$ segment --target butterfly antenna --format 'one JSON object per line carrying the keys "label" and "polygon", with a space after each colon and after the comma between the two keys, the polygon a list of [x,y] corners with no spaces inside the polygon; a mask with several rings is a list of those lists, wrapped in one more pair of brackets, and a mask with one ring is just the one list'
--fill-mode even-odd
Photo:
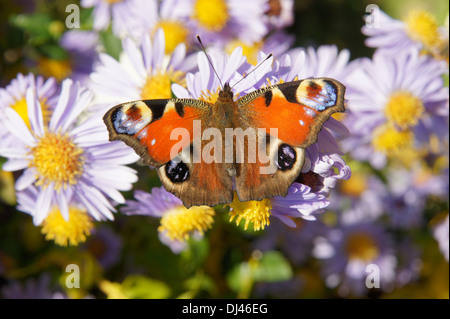
{"label": "butterfly antenna", "polygon": [[206,56],[213,70],[219,81],[222,88],[224,87],[222,82],[217,72],[214,67],[210,58],[206,51],[206,50],[203,44],[199,35],[196,35],[197,39],[202,48],[202,49]]}
{"label": "butterfly antenna", "polygon": [[232,88],[247,77],[248,76],[255,71],[265,62],[273,56],[273,55],[271,52],[267,57],[256,66],[248,73],[244,76],[232,86]]}

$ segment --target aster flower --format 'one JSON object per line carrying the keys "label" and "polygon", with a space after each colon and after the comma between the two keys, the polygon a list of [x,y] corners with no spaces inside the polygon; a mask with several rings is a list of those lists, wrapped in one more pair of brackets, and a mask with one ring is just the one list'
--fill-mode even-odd
{"label": "aster flower", "polygon": [[237,38],[245,42],[252,43],[259,41],[267,34],[268,29],[263,19],[265,10],[265,0],[249,0],[245,1],[235,0],[188,0],[186,3],[187,9],[190,14],[190,27],[193,31],[193,34],[199,34],[205,43],[219,42],[224,43],[230,39]]}
{"label": "aster flower", "polygon": [[189,27],[190,13],[190,3],[184,0],[164,0],[160,1],[152,0],[140,0],[135,3],[135,11],[137,12],[136,25],[130,31],[130,35],[133,39],[138,40],[150,35],[153,37],[156,33],[158,29],[163,29],[165,36],[165,54],[172,54],[178,45],[184,44],[188,49],[195,39],[195,35]]}
{"label": "aster flower", "polygon": [[16,188],[20,193],[33,185],[39,189],[35,205],[28,211],[33,217],[34,224],[39,225],[47,218],[52,209],[52,204],[56,204],[64,220],[69,220],[71,202],[75,202],[96,220],[113,219],[114,203],[124,203],[124,199],[119,191],[131,190],[131,184],[136,181],[136,172],[123,165],[137,161],[137,155],[121,143],[110,143],[100,114],[84,115],[85,121],[81,120],[81,114],[89,105],[92,99],[92,93],[69,79],[62,82],[62,91],[47,127],[44,123],[42,107],[33,90],[28,88],[26,98],[31,129],[28,128],[18,113],[9,108],[4,111],[7,119],[3,124],[20,143],[9,147],[0,148],[0,155],[7,158],[6,168],[11,171],[24,171],[16,182]]}
{"label": "aster flower", "polygon": [[93,7],[94,24],[93,25],[94,30],[98,31],[107,29],[111,22],[112,26],[112,30],[115,35],[121,38],[125,37],[128,34],[138,25],[138,21],[135,20],[139,16],[137,4],[140,0],[118,0],[114,1],[106,0],[81,0],[81,6],[88,8]]}
{"label": "aster flower", "polygon": [[357,162],[351,162],[350,165],[352,173],[351,178],[342,180],[337,187],[336,191],[331,193],[330,198],[331,203],[329,209],[333,211],[339,212],[339,219],[342,224],[352,224],[365,221],[374,221],[383,215],[385,207],[384,201],[387,195],[388,191],[387,187],[380,178],[367,170]]}
{"label": "aster flower", "polygon": [[269,28],[281,29],[289,26],[293,24],[294,18],[294,0],[266,0],[265,6],[264,19]]}
{"label": "aster flower", "polygon": [[97,60],[98,56],[97,50],[99,38],[97,32],[89,31],[72,30],[64,33],[59,41],[59,45],[67,52],[67,57],[64,59],[54,59],[42,56],[37,59],[37,68],[39,73],[46,77],[53,77],[60,82],[65,79],[70,77],[73,81],[78,81],[85,85],[94,63]]}
{"label": "aster flower", "polygon": [[[24,75],[19,73],[16,78],[11,81],[11,83],[4,88],[0,88],[0,118],[5,119],[4,111],[8,108],[10,108],[17,112],[29,129],[30,127],[30,121],[28,117],[28,113],[26,99],[26,93],[28,88],[32,88],[34,90],[42,108],[41,112],[43,117],[44,123],[48,123],[51,114],[56,105],[59,91],[59,88],[54,78],[50,78],[46,80],[41,76],[36,77],[32,74]],[[18,142],[12,138],[4,125],[0,125],[0,146],[4,146]]]}
{"label": "aster flower", "polygon": [[338,287],[338,293],[342,296],[354,295],[359,296],[369,293],[369,289],[366,285],[366,267],[370,265],[374,265],[379,268],[380,282],[380,288],[385,289],[392,286],[395,281],[395,268],[397,264],[396,253],[392,244],[392,238],[385,232],[383,228],[376,224],[369,224],[364,222],[335,228],[329,231],[326,237],[317,237],[313,253],[315,257],[322,260],[322,269],[326,284],[329,288],[334,288]]}
{"label": "aster flower", "polygon": [[171,56],[166,56],[164,52],[165,48],[165,40],[164,33],[160,28],[156,33],[152,42],[149,36],[145,36],[140,46],[130,39],[123,40],[123,53],[119,61],[106,54],[100,54],[100,63],[95,67],[94,71],[91,75],[92,82],[91,86],[95,93],[97,100],[102,102],[119,103],[126,101],[142,99],[172,98],[171,83],[179,83],[184,84],[184,76],[186,71],[190,69],[193,65],[189,63],[189,58],[186,58],[184,44],[178,45]]}
{"label": "aster flower", "polygon": [[345,150],[351,151],[352,156],[357,160],[368,161],[376,168],[385,167],[387,155],[393,156],[397,155],[402,156],[403,152],[427,145],[434,134],[441,140],[448,135],[448,88],[444,86],[442,76],[446,69],[445,63],[438,62],[426,56],[420,56],[415,49],[400,52],[394,56],[388,54],[384,51],[377,51],[374,55],[372,60],[363,60],[360,67],[352,73],[347,82],[353,89],[348,96],[349,101],[348,106],[351,112],[345,120],[352,134],[344,140],[342,145]]}
{"label": "aster flower", "polygon": [[242,47],[243,51],[243,55],[247,57],[248,62],[255,66],[257,65],[258,57],[261,52],[263,52],[267,55],[271,53],[275,56],[280,56],[286,53],[294,42],[295,38],[281,30],[271,33],[263,39],[259,41],[255,42],[243,41],[238,38],[228,40],[226,43],[212,43],[212,46],[220,48],[229,54],[233,52],[236,47]]}
{"label": "aster flower", "polygon": [[155,217],[161,219],[161,225],[158,227],[159,237],[162,243],[168,246],[175,253],[179,253],[187,248],[186,241],[192,236],[196,238],[203,236],[207,229],[211,228],[215,213],[213,208],[206,206],[194,206],[188,209],[182,204],[181,200],[172,194],[166,191],[163,187],[159,188],[154,187],[150,193],[138,190],[133,193],[136,200],[127,200],[125,205],[122,209],[123,213],[129,215],[141,215]]}
{"label": "aster flower", "polygon": [[310,221],[303,219],[296,219],[296,228],[286,228],[284,223],[276,219],[273,220],[273,221],[264,233],[256,239],[252,246],[256,249],[263,251],[277,250],[281,250],[286,257],[295,265],[300,265],[308,260],[311,256],[314,246],[314,242],[317,237],[323,237],[327,234],[328,228],[321,220]]}
{"label": "aster flower", "polygon": [[365,42],[367,46],[386,50],[395,55],[398,51],[408,50],[412,48],[419,50],[423,49],[424,51],[432,54],[439,58],[443,58],[448,60],[448,49],[446,54],[444,52],[446,47],[448,48],[448,37],[439,26],[435,18],[428,12],[421,10],[410,10],[403,21],[394,19],[381,10],[378,10],[376,19],[379,21],[378,26],[366,25],[362,27],[362,33],[370,37]]}

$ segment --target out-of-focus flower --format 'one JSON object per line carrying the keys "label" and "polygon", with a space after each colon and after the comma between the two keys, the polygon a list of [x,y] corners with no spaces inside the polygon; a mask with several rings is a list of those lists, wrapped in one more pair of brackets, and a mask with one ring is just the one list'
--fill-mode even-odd
{"label": "out-of-focus flower", "polygon": [[267,0],[265,4],[264,20],[267,24],[269,28],[281,29],[289,26],[293,23],[294,19],[294,0]]}
{"label": "out-of-focus flower", "polygon": [[445,33],[445,27],[440,27],[434,16],[430,13],[423,10],[410,10],[403,21],[393,19],[381,10],[377,10],[375,19],[378,21],[377,25],[364,25],[361,32],[370,37],[366,41],[366,45],[370,47],[380,48],[386,50],[395,55],[398,52],[408,50],[413,47],[419,50],[423,49],[425,52],[430,53],[439,58],[448,60],[448,31]]}
{"label": "out-of-focus flower", "polygon": [[42,56],[38,58],[37,65],[38,72],[46,77],[53,77],[60,82],[66,78],[70,78],[85,85],[92,70],[94,64],[98,57],[97,49],[99,38],[97,32],[89,31],[72,30],[64,33],[60,40],[60,45],[67,53],[67,58],[63,59],[55,59]]}
{"label": "out-of-focus flower", "polygon": [[376,168],[385,167],[387,155],[407,162],[413,156],[404,157],[405,152],[417,152],[419,148],[428,146],[431,136],[436,136],[441,139],[448,135],[448,87],[445,87],[442,77],[446,69],[445,63],[436,61],[426,56],[420,56],[415,49],[402,51],[394,56],[388,54],[384,51],[377,51],[374,55],[372,61],[368,59],[361,61],[360,67],[353,72],[347,82],[353,89],[348,95],[350,114],[346,117],[345,122],[352,133],[342,143],[344,150],[349,151],[355,160],[368,161]]}
{"label": "out-of-focus flower", "polygon": [[93,7],[94,24],[93,25],[94,30],[104,30],[108,28],[111,23],[112,25],[112,30],[115,35],[121,38],[124,37],[137,27],[139,21],[136,19],[139,15],[137,3],[141,0],[81,0],[81,6],[88,8]]}
{"label": "out-of-focus flower", "polygon": [[300,265],[308,260],[311,256],[314,246],[314,242],[317,237],[324,237],[327,233],[328,228],[321,220],[310,221],[303,219],[296,219],[296,228],[286,228],[284,223],[280,222],[275,219],[263,234],[257,238],[253,245],[254,248],[262,251],[267,251],[277,249],[281,250],[290,261],[296,265]]}
{"label": "out-of-focus flower", "polygon": [[435,227],[433,231],[433,234],[436,240],[438,241],[439,247],[444,257],[447,261],[448,263],[449,259],[449,215],[447,215],[447,216],[444,221],[443,221],[436,226]]}
{"label": "out-of-focus flower", "polygon": [[161,187],[162,188],[153,188],[151,193],[138,190],[133,193],[136,200],[127,200],[126,205],[122,208],[122,212],[128,215],[141,215],[159,218],[161,224],[158,228],[159,235],[161,242],[170,247],[174,253],[178,253],[184,250],[187,246],[186,242],[191,236],[198,237],[198,235],[203,236],[206,231],[212,226],[215,213],[213,208],[206,206],[193,206],[188,209],[182,204],[181,200]]}
{"label": "out-of-focus flower", "polygon": [[171,84],[175,82],[185,86],[185,72],[189,70],[193,65],[188,65],[189,58],[186,62],[185,47],[182,43],[174,51],[172,55],[168,56],[164,54],[165,42],[164,33],[161,29],[156,32],[152,42],[149,36],[145,36],[140,47],[133,41],[129,39],[123,40],[123,53],[119,61],[104,53],[100,55],[100,63],[96,66],[94,71],[91,75],[92,82],[91,86],[96,95],[96,99],[102,103],[120,103],[126,101],[142,99],[155,99],[172,98]]}
{"label": "out-of-focus flower", "polygon": [[369,224],[364,222],[335,228],[329,231],[326,237],[319,237],[316,239],[315,246],[313,253],[316,258],[322,259],[322,269],[325,280],[328,287],[333,288],[338,287],[338,293],[342,296],[354,295],[361,296],[368,293],[370,287],[366,287],[366,268],[370,265],[375,265],[378,269],[380,288],[386,288],[392,285],[395,281],[395,269],[397,262],[392,238],[385,232],[383,228],[376,224]]}
{"label": "out-of-focus flower", "polygon": [[[233,52],[236,47],[241,47],[243,50],[243,55],[247,57],[247,61],[252,65],[256,66],[258,61],[258,56],[262,51],[267,55],[271,53],[275,56],[281,56],[289,50],[295,39],[294,37],[282,31],[278,31],[268,35],[268,36],[261,40],[256,42],[252,42],[244,41],[238,38],[227,41],[222,49],[229,54]],[[219,47],[220,43],[215,42],[210,45]]]}
{"label": "out-of-focus flower", "polygon": [[117,263],[120,259],[122,251],[123,242],[121,237],[108,227],[104,226],[99,227],[95,228],[92,235],[89,239],[83,246],[84,248],[96,257],[102,267],[102,268],[106,269],[111,267]]}
{"label": "out-of-focus flower", "polygon": [[35,279],[27,279],[23,285],[17,281],[11,281],[8,285],[3,287],[1,291],[2,294],[5,299],[56,299],[67,298],[63,293],[53,289],[51,283],[51,276],[47,273],[43,273],[39,278]]}
{"label": "out-of-focus flower", "polygon": [[[28,128],[30,128],[30,121],[28,115],[26,96],[27,89],[32,88],[36,93],[36,95],[39,100],[42,110],[41,110],[44,123],[47,124],[56,105],[59,91],[58,86],[54,78],[50,78],[45,81],[41,75],[36,77],[32,74],[24,75],[19,73],[16,78],[11,81],[11,83],[4,88],[0,88],[0,117],[4,118],[6,108],[12,108],[22,119]],[[0,128],[0,146],[6,146],[17,143],[16,139],[12,138],[5,126],[1,125]]]}
{"label": "out-of-focus flower", "polygon": [[35,204],[25,210],[33,216],[34,225],[39,225],[57,209],[65,221],[69,220],[73,203],[97,220],[113,219],[114,204],[125,202],[121,192],[131,189],[131,185],[137,180],[136,172],[125,165],[137,161],[137,155],[121,143],[109,142],[101,114],[81,115],[89,105],[92,99],[92,93],[69,79],[62,82],[62,90],[57,104],[47,126],[44,122],[42,107],[33,89],[27,89],[26,99],[30,129],[26,125],[18,113],[11,109],[6,109],[3,124],[19,143],[9,147],[0,148],[0,152],[7,160],[3,168],[10,171],[25,170],[16,182],[16,189],[20,192],[36,185],[38,192]]}

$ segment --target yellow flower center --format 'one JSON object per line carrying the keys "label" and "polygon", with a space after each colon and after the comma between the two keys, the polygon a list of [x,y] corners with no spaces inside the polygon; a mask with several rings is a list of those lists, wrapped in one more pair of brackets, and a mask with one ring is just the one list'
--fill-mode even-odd
{"label": "yellow flower center", "polygon": [[113,4],[118,3],[124,1],[122,0],[104,0],[105,2],[109,4]]}
{"label": "yellow flower center", "polygon": [[429,13],[425,11],[421,10],[414,10],[409,12],[405,20],[407,32],[412,39],[420,42],[426,47],[432,48],[440,45],[439,27],[434,17]]}
{"label": "yellow flower center", "polygon": [[181,23],[177,21],[161,21],[154,27],[154,32],[159,28],[163,29],[165,36],[165,50],[166,54],[171,54],[174,50],[179,44],[184,43],[187,45],[187,39],[189,34],[189,30]]}
{"label": "yellow flower center", "polygon": [[257,65],[257,61],[258,53],[261,51],[263,44],[262,42],[258,42],[254,43],[251,45],[249,45],[244,42],[240,40],[232,40],[234,41],[230,41],[226,48],[226,53],[231,54],[234,50],[235,49],[240,46],[243,50],[243,55],[247,57],[247,61],[253,65]]}
{"label": "yellow flower center", "polygon": [[387,119],[392,122],[401,129],[407,129],[413,127],[417,124],[425,109],[421,100],[410,93],[401,91],[400,92],[396,92],[391,95],[385,107],[385,114]]}
{"label": "yellow flower center", "polygon": [[43,57],[38,60],[38,66],[40,73],[46,77],[53,77],[60,81],[70,76],[72,72],[72,68],[71,61],[67,60],[57,60]]}
{"label": "yellow flower center", "polygon": [[64,246],[70,245],[72,246],[76,246],[80,243],[85,242],[88,235],[90,235],[94,225],[91,217],[87,214],[85,210],[74,207],[69,207],[69,220],[65,221],[57,207],[52,210],[44,221],[42,225],[41,233],[45,235],[45,240],[53,240],[57,245]]}
{"label": "yellow flower center", "polygon": [[199,99],[211,104],[213,104],[217,101],[219,94],[219,89],[215,90],[217,91],[212,92],[208,90],[205,91],[207,92],[202,91],[201,95],[199,98]]}
{"label": "yellow flower center", "polygon": [[341,187],[340,189],[343,194],[355,197],[359,197],[367,188],[367,180],[366,176],[361,173],[356,172],[352,172],[352,177],[347,180],[342,180],[341,183]]}
{"label": "yellow flower center", "polygon": [[200,25],[204,28],[210,31],[217,32],[221,31],[225,26],[229,19],[229,15],[227,5],[225,0],[197,0],[194,5],[194,10],[193,19],[197,20]]}
{"label": "yellow flower center", "polygon": [[179,71],[173,71],[169,70],[164,73],[160,71],[153,75],[149,75],[146,80],[146,81],[141,90],[141,99],[168,99],[173,97],[172,95],[171,84],[175,82],[185,87],[185,81],[183,72]]}
{"label": "yellow flower center", "polygon": [[388,154],[392,152],[398,152],[398,151],[412,147],[414,137],[412,132],[408,130],[404,131],[399,131],[391,125],[387,124],[381,126],[377,128],[374,132],[372,143],[375,149],[385,154]]}
{"label": "yellow flower center", "polygon": [[178,206],[166,212],[161,219],[161,225],[159,226],[158,231],[163,232],[172,240],[179,241],[185,241],[189,239],[190,234],[196,231],[203,235],[205,231],[211,227],[213,223],[213,219],[215,212],[213,208],[206,206],[194,206],[188,209],[183,206]]}
{"label": "yellow flower center", "polygon": [[375,259],[379,254],[379,249],[375,241],[371,236],[363,232],[359,232],[349,235],[345,244],[345,248],[350,259],[355,259],[365,261],[367,262]]}
{"label": "yellow flower center", "polygon": [[[15,104],[11,105],[11,108],[17,112],[29,129],[31,129],[31,126],[28,114],[27,103],[25,97],[21,98],[23,99],[17,100]],[[40,103],[43,116],[44,124],[45,125],[47,125],[51,117],[51,113],[50,108],[46,103],[46,99],[45,98],[40,101]]]}
{"label": "yellow flower center", "polygon": [[70,136],[48,132],[38,141],[37,145],[31,148],[32,159],[29,166],[35,168],[37,172],[37,180],[36,185],[42,185],[46,188],[52,181],[56,190],[59,190],[62,186],[66,188],[68,184],[76,184],[78,177],[82,174],[84,162],[83,150],[73,143]]}
{"label": "yellow flower center", "polygon": [[271,215],[271,211],[272,207],[270,199],[266,198],[260,201],[251,201],[241,202],[235,193],[234,198],[232,203],[228,204],[231,209],[229,213],[230,215],[230,223],[236,216],[236,225],[239,225],[241,220],[244,219],[245,221],[244,229],[247,230],[249,223],[253,223],[253,229],[256,231],[263,229],[270,224],[269,218]]}

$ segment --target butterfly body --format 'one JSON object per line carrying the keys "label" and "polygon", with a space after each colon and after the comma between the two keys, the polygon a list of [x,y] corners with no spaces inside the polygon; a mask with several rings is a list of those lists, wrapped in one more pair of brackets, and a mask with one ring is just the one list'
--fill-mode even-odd
{"label": "butterfly body", "polygon": [[231,86],[226,82],[214,104],[194,99],[143,100],[119,104],[108,111],[103,118],[109,132],[110,140],[122,140],[139,154],[145,163],[156,168],[159,176],[165,188],[180,198],[186,207],[194,205],[206,205],[211,206],[232,202],[235,190],[241,201],[258,200],[269,197],[286,195],[289,187],[299,174],[304,161],[305,148],[316,142],[318,134],[323,124],[332,113],[344,111],[344,95],[345,87],[337,81],[329,78],[315,78],[274,85],[250,93],[235,101]]}

